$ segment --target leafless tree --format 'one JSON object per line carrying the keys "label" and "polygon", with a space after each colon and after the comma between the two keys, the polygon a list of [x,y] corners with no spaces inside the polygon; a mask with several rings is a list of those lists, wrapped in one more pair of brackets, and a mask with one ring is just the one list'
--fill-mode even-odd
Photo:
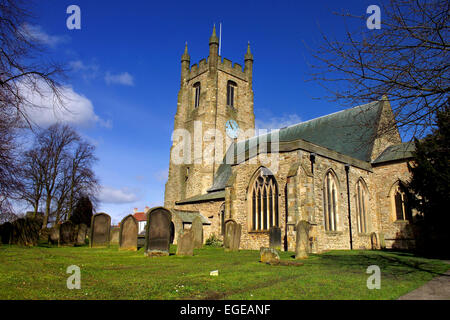
{"label": "leafless tree", "polygon": [[450,64],[449,45],[449,10],[450,4],[448,0],[416,1],[392,0],[381,7],[381,29],[370,30],[365,26],[368,15],[356,16],[346,13],[338,14],[353,19],[360,19],[360,27],[357,32],[347,31],[343,39],[331,39],[323,33],[323,43],[317,50],[312,50],[317,62],[313,66],[312,78],[329,90],[331,99],[349,105],[356,105],[378,100],[385,94],[389,98],[397,123],[390,123],[383,131],[390,131],[397,125],[404,136],[422,137],[435,122],[436,110],[442,110],[449,102],[449,70]]}
{"label": "leafless tree", "polygon": [[58,79],[63,75],[63,70],[58,64],[44,60],[45,47],[33,37],[25,26],[34,19],[28,7],[31,2],[23,0],[0,0],[0,214],[5,213],[20,183],[17,179],[19,169],[17,165],[17,147],[16,140],[18,128],[31,126],[32,121],[27,114],[27,108],[38,108],[29,99],[27,93],[31,92],[39,94],[51,94],[54,100],[54,105],[49,107],[64,107]]}
{"label": "leafless tree", "polygon": [[21,198],[32,205],[35,213],[43,207],[44,215],[43,227],[46,227],[50,217],[54,216],[56,224],[63,218],[68,219],[77,200],[83,195],[88,195],[94,199],[98,189],[98,182],[92,167],[96,160],[94,153],[95,147],[83,140],[74,129],[68,125],[56,124],[46,129],[41,130],[36,137],[35,145],[25,155],[23,165],[25,169],[23,178],[25,187]]}

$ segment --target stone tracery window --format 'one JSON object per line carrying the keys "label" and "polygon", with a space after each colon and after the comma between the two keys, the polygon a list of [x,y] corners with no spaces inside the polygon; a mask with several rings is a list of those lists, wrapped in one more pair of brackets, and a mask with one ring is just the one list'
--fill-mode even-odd
{"label": "stone tracery window", "polygon": [[356,203],[357,219],[358,233],[368,233],[367,219],[369,207],[368,195],[368,191],[366,186],[363,180],[359,179],[356,186]]}
{"label": "stone tracery window", "polygon": [[268,230],[273,226],[278,226],[279,213],[278,212],[278,187],[274,176],[267,168],[261,168],[258,173],[251,187],[250,196],[251,228],[252,231],[264,231]]}
{"label": "stone tracery window", "polygon": [[337,184],[336,179],[332,171],[328,171],[325,177],[323,191],[324,219],[325,223],[324,223],[326,231],[337,231],[337,221],[338,195]]}
{"label": "stone tracery window", "polygon": [[391,193],[392,201],[394,216],[395,220],[412,220],[412,214],[411,209],[408,204],[408,193],[405,186],[399,181],[393,188]]}

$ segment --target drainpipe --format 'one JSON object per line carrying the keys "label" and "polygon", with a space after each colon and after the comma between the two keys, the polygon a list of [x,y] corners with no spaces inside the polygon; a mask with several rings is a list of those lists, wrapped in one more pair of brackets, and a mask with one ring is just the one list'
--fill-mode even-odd
{"label": "drainpipe", "polygon": [[349,228],[350,244],[350,248],[351,250],[353,249],[352,232],[351,213],[350,200],[349,179],[349,172],[350,166],[349,164],[345,164],[346,179],[347,187],[348,208],[348,212]]}

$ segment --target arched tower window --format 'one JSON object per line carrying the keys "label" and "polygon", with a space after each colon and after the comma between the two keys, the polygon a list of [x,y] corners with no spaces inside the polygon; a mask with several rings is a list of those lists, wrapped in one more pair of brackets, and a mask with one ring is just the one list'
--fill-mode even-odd
{"label": "arched tower window", "polygon": [[332,171],[328,171],[325,177],[324,182],[323,191],[324,207],[324,211],[325,231],[337,231],[337,220],[338,196],[337,183],[336,178]]}
{"label": "arched tower window", "polygon": [[250,187],[249,198],[250,204],[251,222],[250,231],[267,231],[273,226],[278,226],[279,215],[278,210],[278,188],[276,180],[272,173],[267,168],[261,168],[256,175],[253,183]]}
{"label": "arched tower window", "polygon": [[237,87],[237,84],[231,80],[227,82],[227,106],[234,107],[235,107],[235,91]]}
{"label": "arched tower window", "polygon": [[409,206],[408,201],[408,192],[405,186],[399,181],[395,185],[392,189],[391,194],[392,203],[394,215],[394,220],[412,220],[412,212]]}
{"label": "arched tower window", "polygon": [[196,109],[199,105],[200,101],[200,96],[201,86],[200,82],[196,82],[193,86],[194,90],[194,106]]}
{"label": "arched tower window", "polygon": [[356,185],[356,202],[357,218],[358,232],[363,233],[368,233],[367,219],[369,207],[368,191],[366,186],[363,180],[359,179]]}

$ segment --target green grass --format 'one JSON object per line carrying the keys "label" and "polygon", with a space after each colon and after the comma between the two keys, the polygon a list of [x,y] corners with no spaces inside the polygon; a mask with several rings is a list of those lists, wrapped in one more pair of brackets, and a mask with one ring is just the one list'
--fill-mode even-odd
{"label": "green grass", "polygon": [[[0,299],[265,299],[394,299],[420,286],[434,277],[446,271],[449,266],[440,261],[416,257],[403,253],[372,251],[335,251],[313,256],[304,261],[304,266],[272,266],[259,263],[259,251],[243,250],[239,252],[225,252],[220,248],[207,248],[196,250],[194,257],[181,257],[173,255],[167,257],[149,258],[144,256],[142,249],[137,252],[119,252],[115,246],[105,249],[93,249],[86,247],[38,247],[26,248],[2,245],[0,249]],[[369,265],[378,265],[381,269],[381,290],[369,290],[366,285],[367,277],[366,270]],[[65,282],[69,276],[66,272],[68,265],[78,265],[81,269],[81,290],[68,290]],[[292,260],[293,252],[281,252],[281,259]],[[219,270],[219,276],[215,277],[208,274],[213,270]],[[171,246],[171,253],[176,252],[176,247]]]}

